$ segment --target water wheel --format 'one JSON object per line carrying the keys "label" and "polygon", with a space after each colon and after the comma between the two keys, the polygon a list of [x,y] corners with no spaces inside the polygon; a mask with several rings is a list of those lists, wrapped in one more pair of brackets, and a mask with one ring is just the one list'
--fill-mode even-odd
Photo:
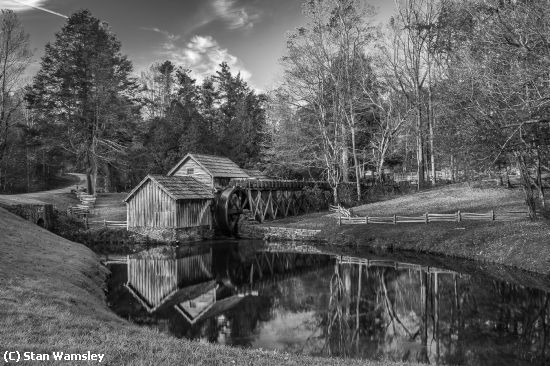
{"label": "water wheel", "polygon": [[222,191],[218,197],[215,212],[215,219],[218,229],[226,234],[233,235],[238,235],[238,227],[243,215],[244,210],[247,203],[247,196],[245,191],[238,187],[228,187]]}

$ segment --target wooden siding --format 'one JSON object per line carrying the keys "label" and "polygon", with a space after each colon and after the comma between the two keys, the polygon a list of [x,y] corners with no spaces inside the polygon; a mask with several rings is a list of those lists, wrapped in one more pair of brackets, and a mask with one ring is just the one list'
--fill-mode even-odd
{"label": "wooden siding", "polygon": [[201,254],[175,259],[159,259],[127,258],[127,285],[132,289],[133,295],[137,297],[146,307],[148,311],[152,311],[161,305],[169,296],[173,294],[179,289],[179,285],[194,283],[212,278],[211,268],[212,266],[212,254],[210,250],[208,253]]}
{"label": "wooden siding", "polygon": [[177,274],[178,268],[178,264],[176,260],[154,259],[131,259],[128,260],[128,283],[140,300],[145,303],[147,310],[151,311],[156,308],[170,295],[177,290],[178,280]]}
{"label": "wooden siding", "polygon": [[192,227],[207,226],[211,227],[212,223],[212,217],[210,207],[211,203],[211,199],[199,200],[174,200],[152,181],[147,181],[141,188],[127,203],[127,224],[128,228],[135,227],[168,228],[187,228]]}
{"label": "wooden siding", "polygon": [[212,216],[210,208],[211,204],[211,200],[186,200],[184,201],[178,201],[177,208],[177,227],[180,228],[204,226],[208,226],[211,227],[212,223]]}
{"label": "wooden siding", "polygon": [[128,202],[128,210],[127,215],[128,227],[142,227],[165,228],[172,228],[176,227],[176,202],[166,193],[151,181],[147,181],[141,188]]}
{"label": "wooden siding", "polygon": [[[190,157],[185,163],[180,166],[178,170],[177,170],[171,175],[176,176],[191,176],[199,181],[209,187],[213,187],[213,184],[211,175],[192,159]],[[187,174],[188,167],[194,169],[194,174],[190,175]]]}

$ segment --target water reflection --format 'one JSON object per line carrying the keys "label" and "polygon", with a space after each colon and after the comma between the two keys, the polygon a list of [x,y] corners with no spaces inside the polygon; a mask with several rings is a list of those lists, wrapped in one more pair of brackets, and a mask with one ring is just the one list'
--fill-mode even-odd
{"label": "water reflection", "polygon": [[[129,259],[127,265],[114,266],[109,298],[113,308],[117,313],[138,323],[150,325],[176,336],[238,346],[280,350],[324,356],[338,356],[371,359],[387,359],[438,364],[487,365],[518,365],[547,364],[549,296],[545,290],[524,286],[524,281],[503,282],[492,278],[491,273],[480,274],[457,270],[457,265],[432,267],[428,261],[418,260],[414,263],[372,256],[343,256],[306,247],[292,248],[253,243],[233,242],[177,251],[141,253]],[[521,274],[515,274],[509,278],[522,278]]]}

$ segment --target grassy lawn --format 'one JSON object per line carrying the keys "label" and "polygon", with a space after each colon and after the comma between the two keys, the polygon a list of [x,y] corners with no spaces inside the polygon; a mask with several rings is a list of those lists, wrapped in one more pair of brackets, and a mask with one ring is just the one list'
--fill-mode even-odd
{"label": "grassy lawn", "polygon": [[97,194],[95,206],[92,212],[93,214],[89,219],[93,221],[98,220],[126,221],[126,206],[123,201],[129,193],[101,193]]}
{"label": "grassy lawn", "polygon": [[360,216],[421,215],[427,212],[433,213],[474,212],[487,212],[495,209],[496,221],[465,221],[458,223],[403,224],[393,225],[370,224],[337,226],[337,217],[322,213],[293,217],[263,224],[267,226],[280,226],[317,229],[322,229],[322,234],[330,243],[358,247],[383,248],[409,250],[460,257],[508,265],[545,274],[550,274],[550,223],[544,219],[532,222],[522,215],[506,215],[506,211],[526,211],[521,190],[512,190],[501,188],[472,188],[464,184],[457,184],[353,208],[351,212]]}
{"label": "grassy lawn", "polygon": [[[102,364],[117,365],[348,365],[397,365],[399,363],[359,361],[336,359],[323,359],[258,350],[248,350],[181,340],[163,333],[131,324],[112,313],[105,303],[104,286],[107,270],[99,263],[95,254],[82,245],[61,238],[5,211],[0,208],[0,311],[0,349],[2,356],[6,350],[31,351],[37,353],[49,353],[55,351],[74,353],[84,353],[88,351],[106,354]],[[59,364],[59,362],[50,361],[41,364]]]}

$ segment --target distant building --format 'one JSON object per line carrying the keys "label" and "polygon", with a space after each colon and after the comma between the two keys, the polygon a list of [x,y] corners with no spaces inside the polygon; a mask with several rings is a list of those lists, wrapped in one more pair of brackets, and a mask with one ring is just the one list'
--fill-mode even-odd
{"label": "distant building", "polygon": [[271,178],[265,174],[258,170],[252,169],[242,169],[244,170],[246,174],[248,174],[251,179],[264,180],[270,180],[273,178]]}
{"label": "distant building", "polygon": [[251,177],[235,163],[228,158],[224,157],[200,154],[188,154],[168,172],[167,176],[190,176],[201,182],[212,189],[223,188],[228,186],[230,179],[234,178],[239,179],[245,179]]}

